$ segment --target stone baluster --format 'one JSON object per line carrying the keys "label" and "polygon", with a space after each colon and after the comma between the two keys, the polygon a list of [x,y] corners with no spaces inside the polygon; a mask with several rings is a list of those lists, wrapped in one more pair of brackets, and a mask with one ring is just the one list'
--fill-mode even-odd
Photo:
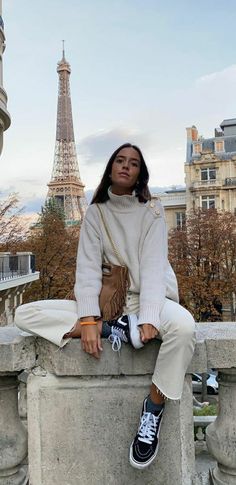
{"label": "stone baluster", "polygon": [[18,408],[18,374],[24,367],[29,368],[35,365],[35,351],[34,340],[32,337],[26,338],[21,337],[18,330],[14,327],[4,327],[0,329],[0,485],[26,485],[28,482],[26,466],[22,466],[22,462],[27,454],[27,431],[20,419]]}
{"label": "stone baluster", "polygon": [[19,417],[18,408],[18,382],[17,375],[0,375],[0,401],[1,405],[0,410],[0,485],[22,485],[27,483],[26,475],[24,470],[21,466],[21,463],[27,454],[27,432]]}
{"label": "stone baluster", "polygon": [[28,373],[24,372],[22,372],[19,377],[19,385],[18,404],[19,414],[21,419],[24,420],[28,419],[27,418],[27,381]]}
{"label": "stone baluster", "polygon": [[215,422],[209,425],[206,430],[206,438],[207,446],[210,452],[217,461],[217,465],[211,472],[212,481],[214,485],[236,485],[236,368],[232,368],[230,369],[220,369],[219,374],[219,412]]}

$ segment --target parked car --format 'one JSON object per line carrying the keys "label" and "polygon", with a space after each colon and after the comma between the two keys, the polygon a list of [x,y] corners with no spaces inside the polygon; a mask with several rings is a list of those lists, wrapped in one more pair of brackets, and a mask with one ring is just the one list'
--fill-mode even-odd
{"label": "parked car", "polygon": [[[217,375],[212,372],[208,372],[210,373],[207,373],[207,393],[211,395],[216,394],[218,394],[218,388]],[[192,382],[193,392],[196,393],[201,393],[202,391],[202,376],[199,374],[195,373],[193,374],[192,375]]]}

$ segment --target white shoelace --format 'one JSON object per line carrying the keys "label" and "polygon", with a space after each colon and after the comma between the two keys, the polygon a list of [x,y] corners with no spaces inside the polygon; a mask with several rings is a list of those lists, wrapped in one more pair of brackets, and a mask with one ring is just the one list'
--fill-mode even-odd
{"label": "white shoelace", "polygon": [[120,351],[122,343],[122,341],[127,343],[128,341],[128,340],[123,329],[118,328],[114,326],[112,328],[112,333],[109,335],[108,340],[112,345],[112,350],[115,351]]}
{"label": "white shoelace", "polygon": [[121,341],[120,337],[111,333],[108,338],[108,340],[112,345],[112,350],[115,351],[120,351],[121,347]]}
{"label": "white shoelace", "polygon": [[140,426],[138,432],[139,437],[138,440],[151,445],[154,439],[157,425],[162,413],[162,411],[159,412],[161,413],[157,416],[149,412],[145,412],[141,418]]}

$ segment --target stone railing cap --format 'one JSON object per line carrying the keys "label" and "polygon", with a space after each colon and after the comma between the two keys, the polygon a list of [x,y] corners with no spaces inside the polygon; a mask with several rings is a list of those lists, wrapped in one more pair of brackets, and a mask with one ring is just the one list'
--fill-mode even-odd
{"label": "stone railing cap", "polygon": [[17,373],[24,369],[33,367],[35,364],[35,341],[34,337],[26,337],[21,336],[20,331],[15,327],[0,327],[0,373]]}
{"label": "stone railing cap", "polygon": [[[143,348],[137,351],[124,344],[122,347],[120,354],[112,351],[111,346],[108,342],[103,341],[103,346],[104,350],[100,360],[97,360],[82,351],[79,340],[73,340],[63,348],[59,349],[52,344],[38,337],[37,342],[37,352],[39,356],[39,363],[44,369],[57,375],[120,375],[124,374],[129,375],[152,374],[160,344],[156,342],[152,342]],[[196,324],[196,344],[194,356],[187,372],[205,372],[211,368],[230,368],[236,366],[236,324],[232,323],[217,323],[212,322]]]}
{"label": "stone railing cap", "polygon": [[[104,350],[99,360],[93,358],[81,350],[80,340],[74,339],[61,349],[41,338],[29,337],[23,337],[16,327],[2,327],[0,331],[0,372],[12,372],[35,366],[35,343],[38,356],[37,364],[47,371],[60,376],[69,375],[73,376],[98,375],[139,375],[148,374],[152,375],[160,343],[154,341],[137,351],[124,344],[119,354],[112,351],[110,343],[104,340],[103,345]],[[204,372],[212,368],[229,368],[236,367],[236,323],[229,322],[219,323],[197,323],[196,330],[196,346],[192,361],[187,372]]]}
{"label": "stone railing cap", "polygon": [[209,369],[214,368],[230,368],[236,366],[236,322],[209,322],[207,323],[198,323],[196,326],[196,346],[193,358],[188,370],[191,372],[205,372]]}

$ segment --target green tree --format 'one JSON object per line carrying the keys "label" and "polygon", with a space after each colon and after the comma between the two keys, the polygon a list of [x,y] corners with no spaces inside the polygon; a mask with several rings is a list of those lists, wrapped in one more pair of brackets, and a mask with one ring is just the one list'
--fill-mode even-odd
{"label": "green tree", "polygon": [[36,257],[36,268],[40,273],[40,279],[31,286],[24,294],[24,302],[27,302],[42,299],[61,299],[66,297],[73,288],[75,275],[76,257],[79,233],[78,226],[68,229],[65,224],[65,218],[63,212],[54,199],[51,199],[42,209],[38,222],[32,230],[29,238],[23,244],[24,249],[32,251]]}

